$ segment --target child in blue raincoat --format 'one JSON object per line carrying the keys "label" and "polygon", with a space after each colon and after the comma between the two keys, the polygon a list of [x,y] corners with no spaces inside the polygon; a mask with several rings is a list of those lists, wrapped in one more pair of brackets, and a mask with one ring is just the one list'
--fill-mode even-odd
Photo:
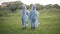
{"label": "child in blue raincoat", "polygon": [[22,28],[25,29],[26,29],[28,18],[29,17],[29,13],[25,5],[23,5],[22,8],[21,16],[22,18]]}
{"label": "child in blue raincoat", "polygon": [[37,11],[35,6],[33,4],[32,9],[30,12],[30,17],[29,15],[31,25],[31,29],[35,29],[36,25],[37,27],[39,23],[38,20],[38,11]]}

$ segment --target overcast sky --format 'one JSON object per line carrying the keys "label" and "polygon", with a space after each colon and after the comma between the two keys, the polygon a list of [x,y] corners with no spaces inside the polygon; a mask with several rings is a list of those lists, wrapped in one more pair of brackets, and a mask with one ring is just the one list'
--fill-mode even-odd
{"label": "overcast sky", "polygon": [[37,3],[45,5],[50,4],[59,4],[60,6],[60,0],[0,0],[0,3],[5,2],[17,1],[19,1],[23,2],[23,3],[28,5]]}

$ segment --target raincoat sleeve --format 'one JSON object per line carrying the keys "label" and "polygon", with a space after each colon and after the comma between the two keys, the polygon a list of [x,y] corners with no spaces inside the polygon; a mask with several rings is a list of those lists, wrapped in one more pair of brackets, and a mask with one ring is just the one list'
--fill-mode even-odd
{"label": "raincoat sleeve", "polygon": [[29,13],[28,9],[26,14],[29,16],[30,15],[30,11]]}

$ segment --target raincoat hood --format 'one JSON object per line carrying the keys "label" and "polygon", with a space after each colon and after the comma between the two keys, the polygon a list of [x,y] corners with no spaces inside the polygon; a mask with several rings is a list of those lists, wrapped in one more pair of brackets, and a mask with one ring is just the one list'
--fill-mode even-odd
{"label": "raincoat hood", "polygon": [[36,6],[34,4],[32,7],[32,10],[36,10]]}
{"label": "raincoat hood", "polygon": [[27,9],[25,5],[22,5],[22,9],[25,10]]}

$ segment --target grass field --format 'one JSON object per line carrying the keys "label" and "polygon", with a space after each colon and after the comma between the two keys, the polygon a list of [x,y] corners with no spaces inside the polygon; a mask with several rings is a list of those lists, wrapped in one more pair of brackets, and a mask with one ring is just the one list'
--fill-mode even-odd
{"label": "grass field", "polygon": [[39,20],[40,24],[39,27],[36,28],[36,30],[32,30],[30,29],[30,25],[26,27],[28,28],[26,30],[22,30],[21,17],[17,14],[15,14],[15,15],[7,17],[0,17],[0,34],[60,34],[60,15],[56,14],[58,15],[41,15],[43,14],[39,15]]}

